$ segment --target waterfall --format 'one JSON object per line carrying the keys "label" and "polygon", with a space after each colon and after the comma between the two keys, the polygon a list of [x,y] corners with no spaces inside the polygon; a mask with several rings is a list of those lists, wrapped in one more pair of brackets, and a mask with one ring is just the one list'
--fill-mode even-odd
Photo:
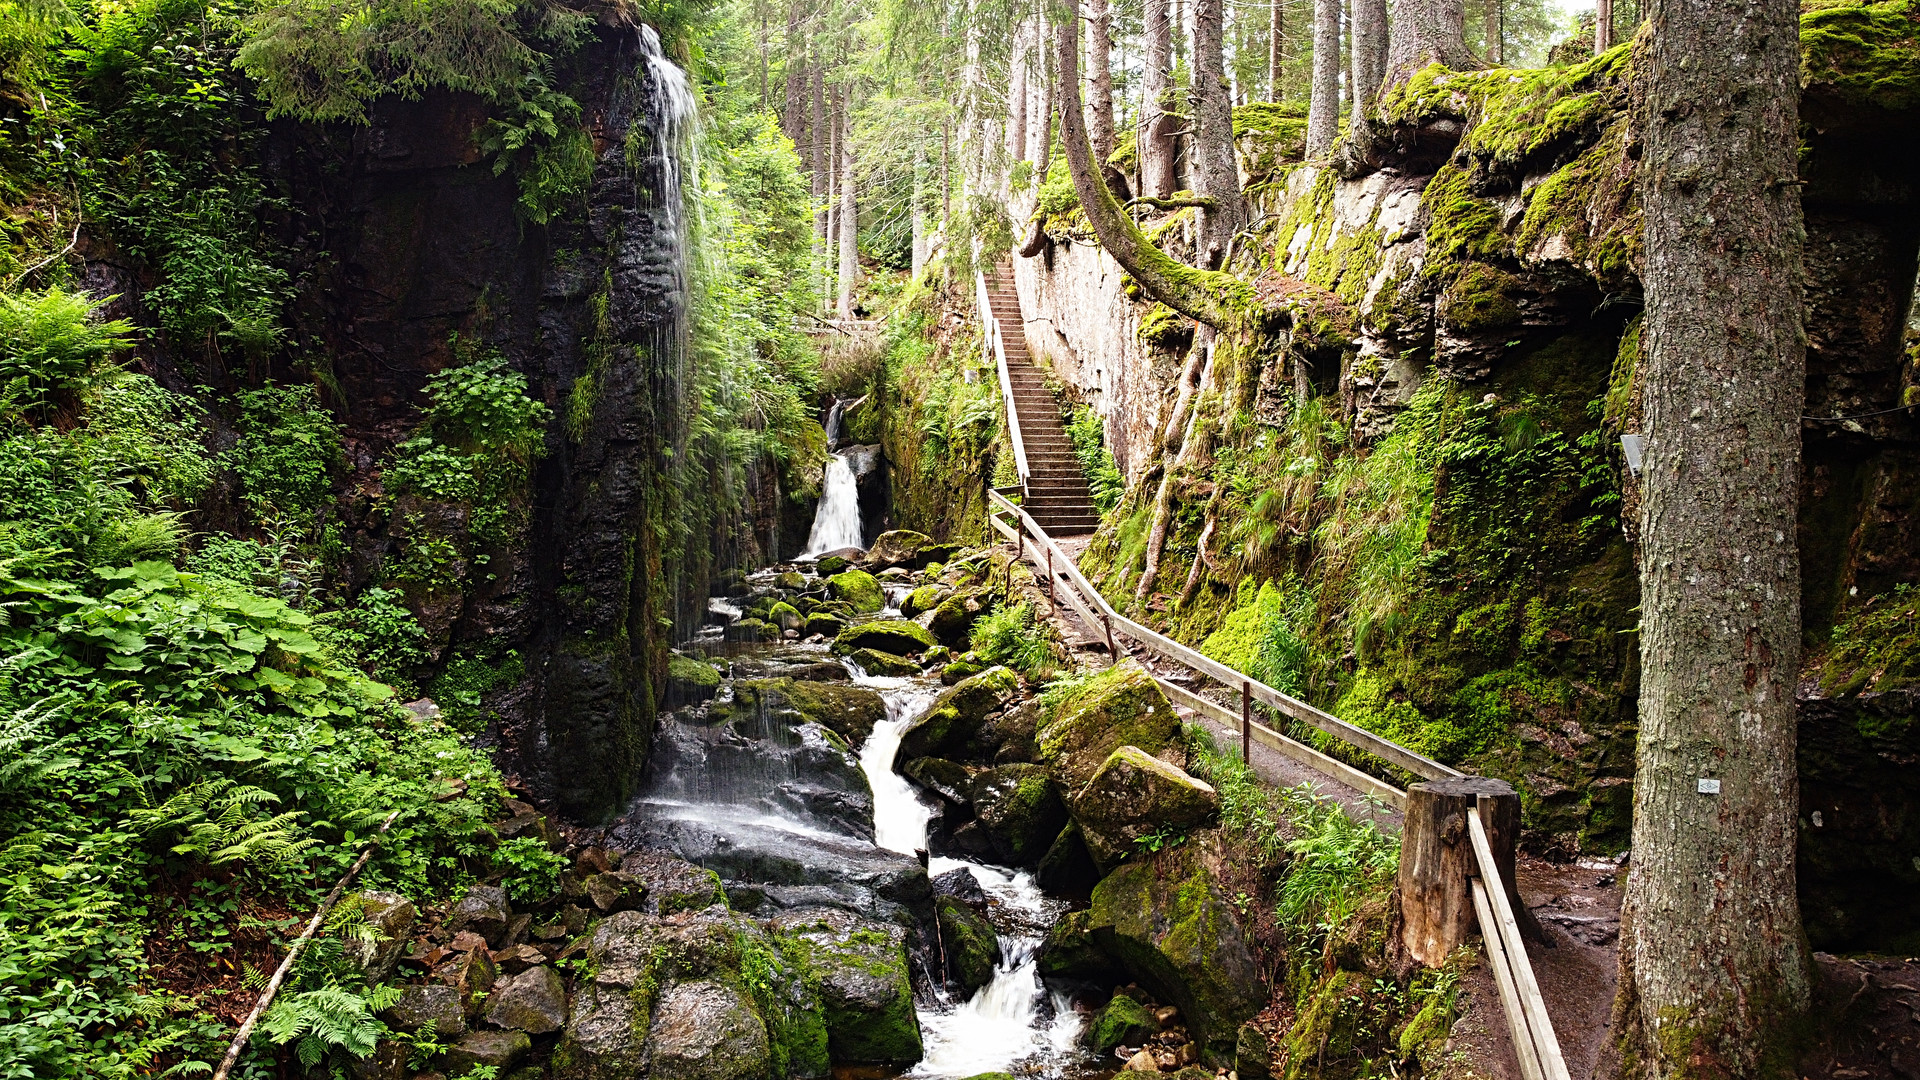
{"label": "waterfall", "polygon": [[853,461],[854,451],[835,453],[826,464],[823,492],[805,551],[799,558],[813,558],[827,552],[849,547],[864,548],[856,475]]}
{"label": "waterfall", "polygon": [[[933,858],[928,862],[931,876],[965,867],[999,905],[994,913],[1002,959],[992,980],[965,1002],[947,1009],[919,1009],[926,1053],[908,1076],[950,1078],[1005,1071],[1018,1062],[1035,1059],[1057,1062],[1075,1053],[1083,1021],[1063,994],[1049,994],[1039,978],[1037,960],[1046,927],[1064,911],[1065,905],[1044,896],[1028,871],[1013,871],[952,858]],[[905,730],[931,703],[933,692],[903,693],[904,680],[859,679],[880,689],[888,703],[889,719],[878,724],[861,749],[860,761],[873,793],[877,845],[906,853],[926,848],[931,811],[912,784],[893,769]]]}

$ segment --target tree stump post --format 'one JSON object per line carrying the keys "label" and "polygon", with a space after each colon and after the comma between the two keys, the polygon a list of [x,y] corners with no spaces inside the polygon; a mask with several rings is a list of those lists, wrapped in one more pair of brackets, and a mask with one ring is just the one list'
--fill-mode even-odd
{"label": "tree stump post", "polygon": [[1479,808],[1504,888],[1527,937],[1541,943],[1545,940],[1517,892],[1514,876],[1515,851],[1520,827],[1520,798],[1508,782],[1487,777],[1463,777],[1415,784],[1408,787],[1398,877],[1402,917],[1402,941],[1410,956],[1427,967],[1438,967],[1467,937],[1476,923],[1470,880],[1478,871],[1464,815]]}

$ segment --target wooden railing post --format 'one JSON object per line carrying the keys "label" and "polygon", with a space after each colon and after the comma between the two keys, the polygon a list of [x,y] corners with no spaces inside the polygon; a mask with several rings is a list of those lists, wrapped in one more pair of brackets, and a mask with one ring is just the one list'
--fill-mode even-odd
{"label": "wooden railing post", "polygon": [[1427,967],[1439,967],[1453,950],[1466,941],[1476,922],[1470,881],[1475,875],[1475,856],[1469,840],[1466,816],[1479,804],[1505,887],[1521,909],[1512,883],[1514,854],[1519,828],[1519,798],[1509,783],[1487,777],[1463,777],[1412,784],[1407,791],[1398,879],[1402,912],[1402,941],[1411,957]]}
{"label": "wooden railing post", "polygon": [[1251,711],[1252,698],[1250,681],[1243,681],[1241,706],[1242,722],[1242,758],[1244,763],[1251,767],[1250,748],[1252,728]]}

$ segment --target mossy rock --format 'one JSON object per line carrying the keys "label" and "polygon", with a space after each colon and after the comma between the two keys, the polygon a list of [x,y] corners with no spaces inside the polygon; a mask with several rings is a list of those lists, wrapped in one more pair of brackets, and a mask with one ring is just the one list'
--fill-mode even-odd
{"label": "mossy rock", "polygon": [[782,602],[774,605],[769,612],[767,621],[777,626],[782,630],[798,630],[806,625],[806,617],[802,615],[798,609],[787,603]]}
{"label": "mossy rock", "polygon": [[673,985],[661,992],[646,1035],[648,1075],[657,1080],[758,1080],[771,1072],[772,1047],[767,1026],[749,996],[720,980],[702,980]]}
{"label": "mossy rock", "polygon": [[902,774],[954,804],[965,807],[972,806],[973,777],[967,768],[953,761],[934,757],[919,757],[908,761],[900,770]]}
{"label": "mossy rock", "polygon": [[878,722],[886,718],[886,705],[881,696],[871,689],[853,685],[786,678],[740,680],[735,683],[733,700],[726,708],[727,718],[749,715],[762,715],[791,727],[810,722],[818,724],[836,733],[853,746],[863,743]]}
{"label": "mossy rock", "polygon": [[779,628],[758,618],[744,617],[727,626],[722,634],[725,641],[745,642],[756,642],[777,639],[780,635]]}
{"label": "mossy rock", "polygon": [[1444,324],[1454,330],[1468,335],[1504,330],[1520,322],[1522,313],[1514,298],[1524,290],[1524,284],[1516,277],[1481,263],[1471,263],[1461,271],[1443,296],[1437,314]]}
{"label": "mossy rock", "polygon": [[942,945],[947,959],[949,976],[970,994],[991,982],[1001,957],[997,936],[992,926],[981,916],[954,897],[938,896],[936,905]]}
{"label": "mossy rock", "polygon": [[1152,834],[1170,838],[1206,825],[1218,812],[1219,797],[1211,786],[1132,745],[1117,748],[1073,798],[1072,811],[1094,863],[1107,869],[1136,853],[1140,841]]}
{"label": "mossy rock", "polygon": [[1120,866],[1094,888],[1088,925],[1097,944],[1151,992],[1179,1008],[1206,1062],[1226,1066],[1234,1057],[1238,1027],[1262,1010],[1269,1000],[1238,912],[1213,870],[1219,859],[1217,837],[1210,835]]}
{"label": "mossy rock", "polygon": [[844,557],[835,555],[822,558],[816,563],[816,572],[822,578],[830,578],[847,570],[851,565],[850,561]]}
{"label": "mossy rock", "polygon": [[1089,894],[1100,878],[1100,873],[1087,849],[1077,824],[1070,820],[1050,845],[1036,868],[1036,881],[1045,892],[1055,896],[1082,897]]}
{"label": "mossy rock", "polygon": [[928,623],[928,627],[941,643],[956,649],[966,648],[974,623],[987,613],[989,596],[983,590],[958,590],[936,606]]}
{"label": "mossy rock", "polygon": [[913,1001],[904,930],[892,924],[870,921],[840,910],[817,909],[784,913],[770,924],[786,955],[795,958],[819,993],[832,1061],[837,1065],[865,1064],[904,1067],[918,1062],[923,1055],[922,1039]]}
{"label": "mossy rock", "polygon": [[1024,867],[1036,865],[1067,823],[1067,813],[1044,767],[1035,764],[1017,763],[988,769],[975,777],[972,786],[974,812],[981,827],[990,840],[999,859],[1010,865]]}
{"label": "mossy rock", "polygon": [[856,613],[877,613],[885,607],[885,594],[876,578],[863,570],[851,569],[833,575],[827,579],[828,586],[835,598],[849,603]]}
{"label": "mossy rock", "polygon": [[847,622],[839,616],[825,611],[818,611],[808,616],[804,629],[805,633],[809,635],[816,634],[831,638],[836,636],[845,629]]}
{"label": "mossy rock", "polygon": [[[1242,1025],[1237,1034],[1233,1070],[1241,1080],[1271,1080],[1271,1069],[1275,1047],[1273,1037],[1256,1023],[1250,1022]],[[1403,1052],[1402,1061],[1407,1060],[1413,1055]]]}
{"label": "mossy rock", "polygon": [[953,686],[988,669],[989,664],[973,652],[963,654],[943,667],[940,677],[942,684]]}
{"label": "mossy rock", "polygon": [[837,635],[832,645],[832,651],[839,655],[850,655],[861,649],[871,649],[899,656],[917,655],[938,643],[925,628],[914,622],[903,620],[878,620],[851,626]]}
{"label": "mossy rock", "polygon": [[965,680],[945,691],[902,737],[901,754],[909,758],[928,756],[953,756],[978,731],[989,715],[1008,706],[1020,692],[1020,678],[1007,667],[995,667]]}
{"label": "mossy rock", "polygon": [[666,688],[666,701],[669,707],[695,703],[709,699],[716,693],[721,682],[721,672],[710,664],[687,657],[675,655],[669,658]]}
{"label": "mossy rock", "polygon": [[916,588],[903,599],[900,606],[903,615],[908,618],[913,618],[925,612],[933,610],[951,594],[951,590],[937,584],[928,584]]}
{"label": "mossy rock", "polygon": [[1100,947],[1091,930],[1091,911],[1083,910],[1073,912],[1058,920],[1050,927],[1041,948],[1037,963],[1039,973],[1044,980],[1073,982],[1107,988],[1124,979],[1126,971]]}
{"label": "mossy rock", "polygon": [[792,591],[804,590],[808,584],[806,577],[797,571],[787,571],[778,575],[775,579],[776,584],[781,588]]}
{"label": "mossy rock", "polygon": [[1312,1064],[1324,1055],[1339,1060],[1347,1057],[1361,1038],[1362,1025],[1367,1023],[1370,1014],[1365,1006],[1369,976],[1357,971],[1337,970],[1325,976],[1306,992],[1293,1023],[1283,1038],[1280,1056],[1284,1056],[1288,1064],[1283,1075],[1287,1080],[1304,1080],[1315,1075]]}
{"label": "mossy rock", "polygon": [[989,1072],[974,1075],[970,1077],[964,1078],[964,1080],[1015,1080],[1012,1074],[1003,1072]]}
{"label": "mossy rock", "polygon": [[920,665],[909,659],[875,649],[858,649],[848,657],[869,677],[910,677],[920,672]]}
{"label": "mossy rock", "polygon": [[920,551],[925,547],[933,543],[932,538],[922,533],[904,529],[886,532],[877,537],[864,558],[863,565],[875,569],[882,569],[914,563]]}
{"label": "mossy rock", "polygon": [[1077,793],[1117,748],[1130,745],[1154,755],[1174,744],[1179,735],[1179,721],[1175,711],[1149,673],[1137,661],[1129,659],[1104,670],[1073,691],[1038,727],[1036,741],[1041,761],[1049,767],[1056,782],[1068,793]]}
{"label": "mossy rock", "polygon": [[1148,1039],[1159,1033],[1160,1027],[1153,1013],[1140,1003],[1125,995],[1116,995],[1095,1015],[1082,1038],[1094,1052],[1104,1057],[1120,1046],[1140,1047]]}

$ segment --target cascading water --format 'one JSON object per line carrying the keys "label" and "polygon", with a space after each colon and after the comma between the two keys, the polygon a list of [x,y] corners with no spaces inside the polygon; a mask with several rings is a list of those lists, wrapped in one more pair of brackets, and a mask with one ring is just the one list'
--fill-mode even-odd
{"label": "cascading water", "polygon": [[802,559],[812,558],[824,553],[848,547],[864,547],[856,475],[853,461],[854,451],[833,454],[826,465],[822,496]]}
{"label": "cascading water", "polygon": [[[908,1075],[945,1078],[1008,1070],[1016,1063],[1046,1056],[1057,1062],[1074,1053],[1082,1023],[1064,994],[1049,994],[1038,976],[1037,955],[1046,927],[1066,906],[1043,895],[1029,872],[1015,872],[957,859],[933,858],[928,869],[933,876],[966,867],[986,892],[1000,903],[994,913],[1002,960],[991,982],[966,1001],[948,1008],[918,1010],[927,1054]],[[878,724],[861,749],[860,762],[873,791],[877,845],[907,854],[926,848],[931,811],[911,783],[893,769],[903,735],[935,695],[904,680],[856,678],[880,691],[888,703],[889,718]]]}

